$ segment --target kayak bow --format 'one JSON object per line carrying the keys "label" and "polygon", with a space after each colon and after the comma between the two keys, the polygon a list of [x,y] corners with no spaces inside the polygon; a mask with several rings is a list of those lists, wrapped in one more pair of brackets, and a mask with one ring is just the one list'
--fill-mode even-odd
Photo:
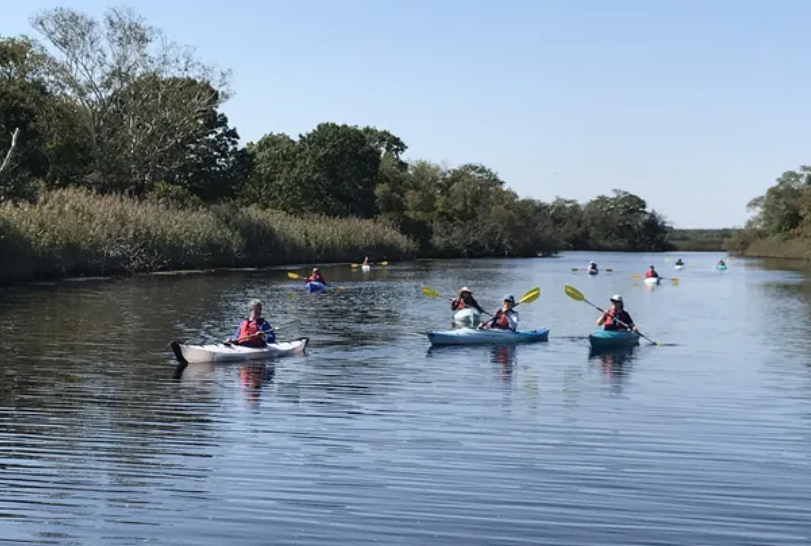
{"label": "kayak bow", "polygon": [[475,345],[544,342],[548,341],[549,329],[545,328],[534,330],[519,330],[514,332],[510,330],[480,330],[469,328],[462,328],[457,330],[441,331],[429,331],[425,333],[432,345]]}

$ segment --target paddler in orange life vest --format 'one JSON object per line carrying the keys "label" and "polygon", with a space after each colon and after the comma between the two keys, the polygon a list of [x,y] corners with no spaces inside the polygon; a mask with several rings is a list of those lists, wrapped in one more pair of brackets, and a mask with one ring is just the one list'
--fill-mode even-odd
{"label": "paddler in orange life vest", "polygon": [[645,278],[657,278],[659,277],[658,272],[656,272],[654,267],[655,266],[651,265],[648,270],[645,274]]}
{"label": "paddler in orange life vest", "polygon": [[325,285],[327,284],[323,277],[320,273],[318,268],[316,266],[312,271],[311,275],[305,279],[305,284],[312,282],[318,282]]}
{"label": "paddler in orange life vest", "polygon": [[611,310],[606,311],[597,319],[597,326],[603,326],[604,330],[631,330],[636,331],[636,327],[629,313],[625,311],[623,299],[621,295],[613,295],[610,300],[612,304]]}
{"label": "paddler in orange life vest", "polygon": [[458,311],[467,308],[471,308],[475,309],[480,313],[486,313],[485,311],[472,296],[472,293],[468,287],[463,287],[459,293],[459,297],[451,299],[451,309],[454,311]]}
{"label": "paddler in orange life vest", "polygon": [[262,305],[261,301],[254,299],[249,304],[249,318],[242,320],[236,331],[231,343],[243,346],[256,347],[263,347],[270,343],[275,343],[275,334],[272,327],[262,316]]}
{"label": "paddler in orange life vest", "polygon": [[503,299],[503,306],[495,312],[492,319],[480,325],[478,329],[499,329],[516,331],[518,326],[519,318],[518,312],[514,311],[515,300],[513,295],[505,295]]}

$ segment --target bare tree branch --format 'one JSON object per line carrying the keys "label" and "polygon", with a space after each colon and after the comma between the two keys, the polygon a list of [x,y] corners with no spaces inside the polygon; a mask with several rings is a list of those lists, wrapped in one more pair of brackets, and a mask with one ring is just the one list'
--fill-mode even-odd
{"label": "bare tree branch", "polygon": [[18,136],[20,131],[17,127],[12,134],[12,138],[10,147],[4,159],[2,164],[0,164],[0,175],[10,165],[10,161],[16,146]]}

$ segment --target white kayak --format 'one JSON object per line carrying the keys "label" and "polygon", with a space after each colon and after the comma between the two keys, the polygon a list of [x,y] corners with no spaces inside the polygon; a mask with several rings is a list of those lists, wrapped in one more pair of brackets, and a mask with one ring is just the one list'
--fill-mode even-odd
{"label": "white kayak", "polygon": [[361,265],[362,272],[367,272],[371,270],[371,266],[366,264]]}
{"label": "white kayak", "polygon": [[171,343],[171,347],[179,363],[219,363],[266,359],[270,358],[304,353],[310,338],[305,337],[290,341],[272,343],[260,348],[241,346],[229,344],[187,345],[175,341]]}
{"label": "white kayak", "polygon": [[661,283],[661,278],[657,277],[646,277],[648,278],[644,278],[644,283],[648,285],[657,285]]}
{"label": "white kayak", "polygon": [[476,309],[470,308],[466,308],[455,312],[453,317],[454,323],[461,325],[467,325],[474,326],[478,325],[480,318],[480,313]]}
{"label": "white kayak", "polygon": [[676,265],[674,266],[676,270],[681,270],[685,268],[685,265]]}

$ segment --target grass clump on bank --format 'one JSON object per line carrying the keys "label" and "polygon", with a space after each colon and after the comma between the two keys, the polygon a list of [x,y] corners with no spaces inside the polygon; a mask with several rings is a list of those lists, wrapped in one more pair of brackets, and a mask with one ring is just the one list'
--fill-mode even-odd
{"label": "grass clump on bank", "polygon": [[397,259],[414,257],[416,244],[387,224],[378,221],[347,218],[311,217],[294,217],[283,212],[223,205],[206,208],[179,208],[170,205],[118,196],[100,196],[85,190],[68,189],[45,193],[34,203],[6,204],[0,206],[0,281],[39,280],[70,276],[145,272],[178,269],[278,265],[293,262],[321,262],[354,260],[367,254]]}

